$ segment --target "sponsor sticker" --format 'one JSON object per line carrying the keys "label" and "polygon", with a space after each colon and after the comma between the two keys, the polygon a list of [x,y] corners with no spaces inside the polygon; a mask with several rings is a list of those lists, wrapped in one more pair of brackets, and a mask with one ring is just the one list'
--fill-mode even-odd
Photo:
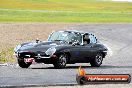
{"label": "sponsor sticker", "polygon": [[96,83],[119,83],[117,84],[122,83],[130,83],[131,81],[131,76],[128,74],[86,74],[85,70],[83,68],[79,67],[79,71],[78,69],[79,72],[76,77],[76,79],[77,83],[81,85],[85,84]]}

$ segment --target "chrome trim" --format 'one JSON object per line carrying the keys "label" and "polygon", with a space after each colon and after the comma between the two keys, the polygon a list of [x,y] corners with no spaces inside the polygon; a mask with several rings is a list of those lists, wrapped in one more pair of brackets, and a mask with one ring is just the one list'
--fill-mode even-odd
{"label": "chrome trim", "polygon": [[47,58],[45,59],[50,58],[52,57],[50,57],[40,57],[43,58]]}
{"label": "chrome trim", "polygon": [[30,57],[32,55],[24,55]]}
{"label": "chrome trim", "polygon": [[50,57],[40,56],[34,56],[38,58],[36,59],[39,59],[44,58],[42,59],[46,58],[47,59],[52,57],[48,56]]}

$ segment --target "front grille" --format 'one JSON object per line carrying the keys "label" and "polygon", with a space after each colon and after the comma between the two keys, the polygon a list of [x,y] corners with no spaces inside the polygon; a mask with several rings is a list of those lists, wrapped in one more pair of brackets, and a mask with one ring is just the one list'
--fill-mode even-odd
{"label": "front grille", "polygon": [[32,57],[33,58],[37,55],[35,53],[29,52],[20,52],[22,53],[18,53],[18,57],[21,58]]}
{"label": "front grille", "polygon": [[29,52],[22,52],[18,54],[18,57],[21,58],[30,58],[28,57],[36,59],[40,59],[44,57],[49,57],[49,55],[47,55],[43,52],[35,52],[37,53]]}

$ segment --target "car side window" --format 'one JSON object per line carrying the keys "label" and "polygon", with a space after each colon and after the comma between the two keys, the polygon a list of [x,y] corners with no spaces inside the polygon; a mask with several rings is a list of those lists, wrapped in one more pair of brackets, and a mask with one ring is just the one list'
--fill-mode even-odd
{"label": "car side window", "polygon": [[91,35],[89,36],[90,40],[90,43],[97,43],[97,40],[95,36]]}
{"label": "car side window", "polygon": [[84,34],[83,37],[83,44],[86,45],[90,43],[90,41],[89,34]]}
{"label": "car side window", "polygon": [[73,33],[75,34],[71,33],[73,34],[70,33],[67,37],[67,38],[64,39],[68,41],[71,43],[78,42],[78,44],[81,44],[82,42],[82,38],[81,34]]}

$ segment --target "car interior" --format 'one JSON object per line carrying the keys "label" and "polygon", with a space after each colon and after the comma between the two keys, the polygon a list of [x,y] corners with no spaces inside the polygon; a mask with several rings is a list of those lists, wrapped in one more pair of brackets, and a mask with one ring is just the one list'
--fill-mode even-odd
{"label": "car interior", "polygon": [[88,34],[84,34],[86,35],[83,35],[83,44],[86,45],[90,43],[90,39]]}

